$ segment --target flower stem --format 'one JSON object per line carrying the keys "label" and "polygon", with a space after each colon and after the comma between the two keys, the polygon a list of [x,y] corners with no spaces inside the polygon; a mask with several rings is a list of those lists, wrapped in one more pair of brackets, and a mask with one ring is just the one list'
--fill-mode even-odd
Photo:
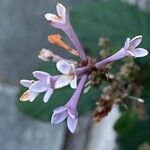
{"label": "flower stem", "polygon": [[88,66],[84,66],[86,67],[83,67],[76,69],[76,73],[78,77],[82,76],[83,74],[87,74],[91,72],[92,71],[90,67]]}
{"label": "flower stem", "polygon": [[[128,57],[128,53],[122,48],[122,49],[118,51],[118,52],[111,56],[105,59],[103,59],[103,60],[96,63],[95,66],[97,69],[101,69],[102,68],[106,65],[115,61],[126,57],[127,55]],[[78,77],[82,76],[84,74],[89,74],[92,70],[93,69],[89,66],[84,66],[86,67],[83,67],[76,69],[76,73]]]}
{"label": "flower stem", "polygon": [[81,79],[76,90],[71,98],[67,104],[68,105],[75,109],[76,109],[78,102],[83,90],[85,83],[87,79],[87,75],[83,75],[81,78]]}
{"label": "flower stem", "polygon": [[96,68],[100,69],[102,67],[117,60],[121,59],[127,56],[128,54],[123,48],[122,49],[118,51],[118,52],[111,56],[95,64]]}
{"label": "flower stem", "polygon": [[78,38],[74,31],[74,30],[70,23],[68,23],[66,27],[62,29],[66,34],[72,42],[75,48],[79,53],[80,54],[80,58],[84,61],[86,61],[87,57],[83,48],[80,43]]}

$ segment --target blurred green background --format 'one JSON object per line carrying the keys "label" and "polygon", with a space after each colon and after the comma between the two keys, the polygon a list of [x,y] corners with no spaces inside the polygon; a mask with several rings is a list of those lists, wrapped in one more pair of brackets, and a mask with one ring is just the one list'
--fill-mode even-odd
{"label": "blurred green background", "polygon": [[[121,3],[119,0],[112,0],[110,1],[95,1],[91,3],[85,3],[79,6],[74,7],[71,12],[71,21],[74,28],[88,54],[89,55],[94,57],[100,59],[99,55],[98,40],[101,37],[108,37],[110,40],[113,52],[119,50],[122,46],[127,37],[133,37],[137,35],[143,35],[143,40],[141,46],[149,50],[150,46],[150,14],[143,12],[134,6],[129,6],[131,5]],[[145,120],[139,120],[136,113],[134,109],[130,109],[126,112],[123,112],[121,117],[116,124],[115,129],[119,132],[118,142],[120,146],[119,150],[137,150],[139,146],[145,142],[150,142],[150,121],[149,117]],[[16,104],[21,111],[28,115],[40,120],[45,121],[50,121],[50,117],[52,113],[53,109],[59,106],[64,105],[71,96],[73,92],[70,88],[67,88],[56,91],[47,105],[42,102],[43,95],[39,96],[33,103],[24,103],[17,100]],[[150,92],[149,94],[150,86],[150,56],[149,56],[135,60],[141,67],[140,76],[139,80],[143,83],[144,87],[142,97],[145,101],[145,105],[148,116],[150,115]],[[79,114],[85,114],[90,111],[95,107],[95,102],[98,98],[100,94],[101,89],[92,88],[87,94],[83,94],[79,106]],[[46,71],[52,74],[58,73],[53,63],[43,63],[43,65],[39,67],[39,70]],[[25,89],[21,87],[18,93],[18,98],[22,94]]]}

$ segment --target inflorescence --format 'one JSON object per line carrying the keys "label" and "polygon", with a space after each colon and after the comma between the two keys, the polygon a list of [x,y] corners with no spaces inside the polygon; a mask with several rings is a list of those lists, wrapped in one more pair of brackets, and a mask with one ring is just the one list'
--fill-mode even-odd
{"label": "inflorescence", "polygon": [[[52,116],[51,121],[52,124],[56,124],[60,123],[66,119],[67,119],[67,125],[70,131],[74,133],[78,123],[78,113],[77,108],[80,97],[84,88],[86,84],[91,83],[91,85],[95,86],[99,85],[101,78],[113,80],[115,78],[110,74],[106,73],[108,70],[108,65],[117,60],[122,59],[126,57],[143,57],[148,55],[148,51],[142,48],[137,48],[139,44],[140,44],[142,40],[142,36],[137,36],[132,39],[128,38],[125,42],[124,46],[118,51],[114,54],[102,60],[97,62],[93,59],[88,56],[82,46],[71,25],[69,17],[69,12],[61,3],[57,3],[56,9],[57,15],[49,13],[45,14],[45,17],[49,24],[54,27],[62,30],[66,34],[73,44],[74,48],[71,47],[64,42],[62,36],[59,34],[49,35],[48,40],[49,42],[67,50],[71,54],[76,55],[74,56],[80,57],[80,62],[73,60],[69,60],[55,54],[51,51],[43,48],[38,57],[44,61],[51,61],[55,62],[58,70],[61,74],[53,76],[46,72],[41,71],[37,71],[33,72],[33,76],[38,80],[21,80],[20,83],[24,86],[28,88],[28,89],[20,98],[21,101],[28,101],[33,102],[39,94],[45,92],[43,100],[45,103],[48,102],[55,89],[56,90],[62,88],[69,85],[72,88],[76,90],[70,99],[66,104],[55,109]],[[129,96],[125,89],[120,88],[119,85],[122,86],[122,84],[117,85],[123,78],[120,70],[120,74],[111,83],[112,86],[109,86],[104,89],[100,100],[97,105],[101,105],[101,109],[96,111],[98,112],[95,115],[96,119],[99,120],[101,119],[97,117],[99,113],[102,117],[107,115],[107,114],[111,109],[113,105],[118,103],[121,99]],[[111,93],[116,91],[115,97],[106,97],[107,93]],[[116,92],[118,88],[120,89],[120,93]],[[105,99],[110,100],[105,102]]]}

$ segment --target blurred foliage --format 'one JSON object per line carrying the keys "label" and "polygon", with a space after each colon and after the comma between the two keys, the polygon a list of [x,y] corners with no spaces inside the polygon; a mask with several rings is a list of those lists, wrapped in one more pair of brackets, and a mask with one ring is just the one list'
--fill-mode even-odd
{"label": "blurred foliage", "polygon": [[[119,2],[118,0],[104,1],[100,0],[102,1],[98,1],[78,6],[71,11],[71,21],[75,30],[86,50],[89,55],[99,59],[99,55],[98,42],[99,37],[109,37],[112,47],[112,51],[116,51],[123,46],[126,39],[126,37],[133,37],[140,34],[144,37],[141,47],[148,49],[150,48],[149,42],[150,38],[150,15],[140,11],[136,7],[127,5],[127,4]],[[145,142],[145,141],[150,142],[150,119],[139,121],[135,112],[134,109],[129,109],[129,111],[125,112],[119,120],[115,126],[119,133],[118,141],[119,141],[121,150],[137,150],[139,145]],[[42,102],[42,96],[40,96],[32,103],[23,103],[17,100],[17,105],[20,110],[25,113],[33,117],[44,121],[49,120],[52,113],[53,109],[64,104],[71,96],[74,91],[67,87],[67,88],[60,90],[56,91],[47,105]],[[140,75],[141,76],[140,80],[144,85],[145,89],[142,98],[144,98],[147,111],[150,116],[150,100],[149,102],[150,94],[150,73],[149,69],[150,65],[150,57],[148,56],[137,60],[137,62],[142,68]],[[84,94],[81,98],[79,106],[79,113],[83,114],[93,109],[96,100],[100,94],[100,89],[92,89],[88,94]],[[55,65],[51,63],[45,63],[39,70],[56,73]],[[20,96],[24,89],[20,88],[18,96]]]}
{"label": "blurred foliage", "polygon": [[119,134],[123,135],[131,131],[136,123],[137,123],[137,116],[136,111],[134,111],[132,107],[127,111],[122,112],[121,117],[120,117],[115,125],[115,129],[119,132]]}

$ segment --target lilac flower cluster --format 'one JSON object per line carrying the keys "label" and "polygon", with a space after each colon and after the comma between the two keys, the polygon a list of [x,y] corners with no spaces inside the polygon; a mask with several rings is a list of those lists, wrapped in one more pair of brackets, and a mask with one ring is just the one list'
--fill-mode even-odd
{"label": "lilac flower cluster", "polygon": [[[71,88],[76,89],[74,93],[68,102],[63,106],[59,107],[55,109],[51,119],[51,123],[57,124],[67,119],[67,125],[70,131],[74,133],[77,126],[78,120],[78,116],[77,105],[83,90],[88,77],[92,71],[92,67],[89,64],[89,59],[80,43],[78,38],[75,33],[71,25],[69,17],[69,12],[62,4],[58,3],[56,7],[57,15],[49,13],[45,15],[46,20],[50,23],[50,25],[56,28],[60,29],[65,32],[74,45],[74,50],[64,44],[59,37],[59,41],[56,43],[60,42],[62,46],[66,48],[69,52],[70,49],[72,54],[80,55],[79,56],[83,65],[79,67],[77,66],[75,61],[63,59],[62,57],[54,55],[52,52],[43,49],[40,54],[39,58],[45,61],[51,60],[56,62],[56,66],[58,70],[62,74],[53,76],[46,72],[38,71],[33,72],[33,76],[38,80],[21,80],[20,83],[29,89],[21,96],[20,101],[28,101],[33,102],[37,96],[41,93],[45,92],[43,100],[45,103],[48,102],[55,89],[56,90],[62,88],[66,86],[70,85]],[[127,38],[124,46],[117,52],[113,55],[99,62],[95,63],[95,68],[100,69],[109,63],[110,63],[128,56],[137,57],[143,57],[148,55],[148,51],[142,48],[136,48],[142,42],[142,36],[137,36],[132,39]],[[77,84],[77,80],[80,82]]]}

